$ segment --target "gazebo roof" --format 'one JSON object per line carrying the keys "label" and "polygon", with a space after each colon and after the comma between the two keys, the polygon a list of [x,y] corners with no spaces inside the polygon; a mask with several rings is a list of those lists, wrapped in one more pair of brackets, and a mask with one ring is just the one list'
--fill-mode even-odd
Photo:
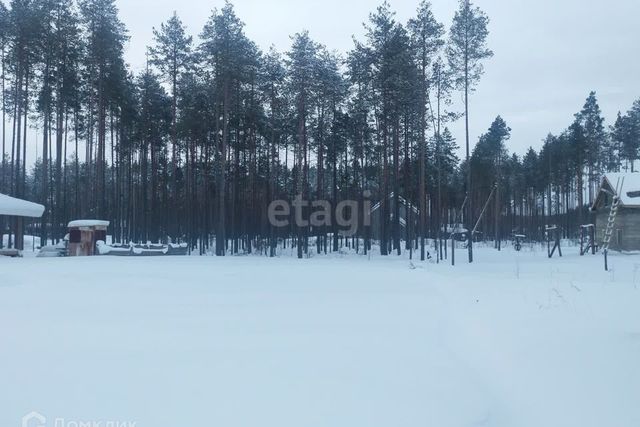
{"label": "gazebo roof", "polygon": [[12,197],[0,193],[0,215],[39,218],[44,214],[45,207],[39,204],[34,203]]}

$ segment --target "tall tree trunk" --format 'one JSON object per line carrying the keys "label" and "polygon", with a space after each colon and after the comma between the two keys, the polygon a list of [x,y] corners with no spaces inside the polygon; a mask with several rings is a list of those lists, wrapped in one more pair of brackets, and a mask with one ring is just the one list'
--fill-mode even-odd
{"label": "tall tree trunk", "polygon": [[[319,128],[317,170],[317,183],[316,200],[323,200],[324,194],[324,117],[324,107],[322,107],[319,115],[320,117],[318,126]],[[317,247],[317,253],[320,254],[323,250],[323,243],[325,243],[323,236],[326,237],[326,229],[318,227],[318,231],[316,235],[317,241],[316,243]],[[326,245],[324,249],[326,250]]]}
{"label": "tall tree trunk", "polygon": [[230,93],[229,82],[225,80],[223,89],[224,93],[223,120],[222,138],[218,155],[219,160],[217,186],[218,184],[218,229],[216,235],[216,256],[224,256],[226,252],[225,201],[225,179],[226,157],[229,134],[228,121],[229,123],[229,111]]}
{"label": "tall tree trunk", "polygon": [[399,161],[400,153],[399,120],[397,117],[395,120],[393,132],[393,157],[394,179],[394,208],[393,231],[393,244],[394,248],[397,252],[397,255],[401,255],[400,230],[400,172]]}
{"label": "tall tree trunk", "polygon": [[465,55],[465,92],[464,96],[465,110],[465,139],[467,168],[467,183],[468,205],[467,225],[468,243],[468,252],[469,262],[473,263],[473,217],[474,213],[473,208],[472,173],[471,172],[470,146],[469,131],[469,109],[468,100],[469,92],[468,59]]}
{"label": "tall tree trunk", "polygon": [[[305,184],[306,186],[304,166],[306,163],[306,153],[305,149],[306,145],[305,138],[305,120],[306,120],[304,112],[305,106],[305,101],[302,96],[298,103],[298,146],[296,151],[297,155],[297,160],[298,176],[296,190],[296,198],[299,194],[304,201]],[[303,232],[303,228],[301,224],[296,224],[297,236],[297,255],[299,259],[303,259],[303,240],[304,236]],[[304,218],[304,213],[302,215]]]}

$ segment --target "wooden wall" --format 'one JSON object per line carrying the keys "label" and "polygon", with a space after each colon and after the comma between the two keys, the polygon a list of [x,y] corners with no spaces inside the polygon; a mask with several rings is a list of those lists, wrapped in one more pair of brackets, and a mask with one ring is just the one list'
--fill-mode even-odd
{"label": "wooden wall", "polygon": [[[610,249],[614,250],[631,251],[636,251],[640,250],[640,208],[628,208],[620,207],[616,218],[613,235],[611,240]],[[596,240],[600,246],[602,245],[604,233],[607,223],[610,211],[608,208],[598,209],[596,216]]]}

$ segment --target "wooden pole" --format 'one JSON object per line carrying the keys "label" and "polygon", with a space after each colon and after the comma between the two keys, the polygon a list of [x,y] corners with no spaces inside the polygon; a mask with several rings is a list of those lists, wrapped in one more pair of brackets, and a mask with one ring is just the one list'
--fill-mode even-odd
{"label": "wooden pole", "polygon": [[455,238],[454,234],[452,234],[451,243],[451,256],[452,266],[455,266]]}

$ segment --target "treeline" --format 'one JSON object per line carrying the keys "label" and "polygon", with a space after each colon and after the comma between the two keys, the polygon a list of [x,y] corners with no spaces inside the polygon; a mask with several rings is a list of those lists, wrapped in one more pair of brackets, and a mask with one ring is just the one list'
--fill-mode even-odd
{"label": "treeline", "polygon": [[538,151],[530,147],[522,157],[508,153],[506,144],[510,136],[510,129],[502,118],[498,117],[485,134],[481,136],[474,150],[471,160],[474,194],[478,202],[484,204],[491,194],[491,205],[479,229],[489,237],[497,241],[513,232],[526,234],[536,240],[544,240],[545,226],[550,225],[561,227],[564,237],[572,238],[578,235],[580,225],[593,223],[594,218],[588,207],[593,205],[604,174],[608,172],[635,172],[634,163],[640,157],[640,99],[635,102],[626,114],[619,113],[614,125],[607,127],[598,104],[595,92],[591,92],[584,105],[568,128],[558,135],[549,134]]}
{"label": "treeline", "polygon": [[[47,207],[44,218],[29,229],[46,240],[60,241],[70,219],[94,218],[111,220],[111,232],[117,241],[184,241],[203,252],[211,250],[218,255],[259,250],[275,256],[277,245],[294,245],[300,258],[310,251],[334,251],[346,243],[368,252],[376,234],[382,254],[417,248],[425,259],[425,238],[443,238],[451,225],[463,222],[470,231],[484,210],[479,229],[487,236],[508,237],[513,231],[536,235],[551,216],[572,234],[602,172],[632,166],[638,155],[639,103],[606,130],[594,94],[566,133],[548,137],[540,153],[531,150],[522,158],[507,155],[508,125],[499,117],[471,151],[468,127],[468,99],[483,73],[482,62],[493,55],[487,46],[489,18],[468,0],[462,0],[448,29],[434,17],[429,2],[422,2],[410,22],[399,23],[387,2],[370,14],[365,37],[343,56],[312,40],[306,31],[294,35],[289,52],[263,51],[244,34],[244,26],[229,2],[214,11],[197,38],[190,36],[176,14],[155,29],[144,72],[132,74],[123,57],[127,34],[113,0],[12,0],[7,8],[0,2],[0,42],[2,77],[2,154],[0,192],[42,203]],[[341,200],[356,200],[363,206],[365,189],[380,206],[382,220],[376,233],[365,225],[360,209],[358,235],[342,239],[338,226],[275,228],[267,219],[267,206],[275,199],[328,200],[334,207]],[[457,143],[447,126],[460,118],[466,120],[465,159],[460,163]],[[452,111],[451,98],[456,91],[463,95],[465,111]],[[12,224],[0,222],[0,233],[9,233]],[[38,155],[33,159],[33,136],[37,135]],[[493,190],[490,209],[485,202]]]}

